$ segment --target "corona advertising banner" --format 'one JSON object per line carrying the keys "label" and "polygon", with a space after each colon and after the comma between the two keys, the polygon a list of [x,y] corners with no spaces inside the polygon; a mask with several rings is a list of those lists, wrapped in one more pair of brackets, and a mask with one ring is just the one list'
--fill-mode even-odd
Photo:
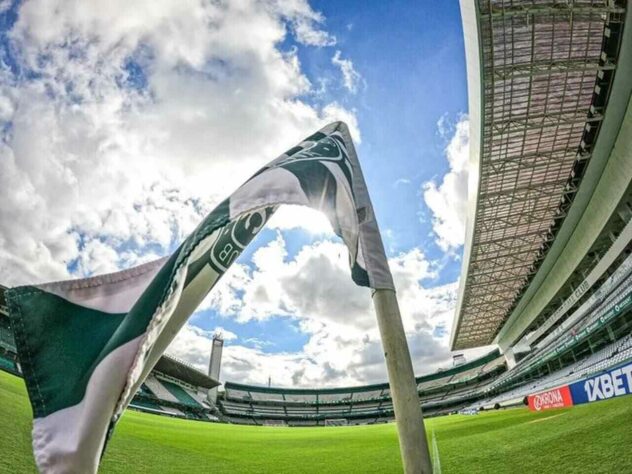
{"label": "corona advertising banner", "polygon": [[529,408],[533,411],[538,411],[555,408],[560,408],[572,406],[573,402],[570,391],[567,385],[533,395],[529,395],[528,400]]}

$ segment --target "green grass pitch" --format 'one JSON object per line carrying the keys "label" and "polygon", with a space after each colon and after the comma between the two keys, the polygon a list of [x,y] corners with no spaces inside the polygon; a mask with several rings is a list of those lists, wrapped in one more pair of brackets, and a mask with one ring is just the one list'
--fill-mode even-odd
{"label": "green grass pitch", "polygon": [[[402,472],[394,424],[352,427],[306,428],[255,427],[207,423],[168,418],[128,411],[119,425],[102,463],[101,473],[266,473],[377,473]],[[427,433],[435,432],[443,473],[519,473],[576,472],[597,473],[632,472],[632,397],[623,397],[605,402],[534,414],[522,408],[490,412],[474,416],[453,415],[427,420]],[[0,473],[35,473],[30,444],[30,409],[22,380],[0,371]]]}

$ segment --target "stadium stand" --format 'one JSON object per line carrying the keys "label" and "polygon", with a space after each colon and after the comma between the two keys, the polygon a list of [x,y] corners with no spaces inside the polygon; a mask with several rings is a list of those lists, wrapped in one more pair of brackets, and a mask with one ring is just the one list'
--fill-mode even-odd
{"label": "stadium stand", "polygon": [[[209,387],[197,387],[192,385],[193,379],[201,377],[199,372],[195,377],[185,377],[178,379],[157,370],[159,366],[157,365],[148,377],[131,403],[132,408],[172,416],[209,421],[218,421],[214,408],[197,393],[207,391]],[[178,366],[178,373],[183,374],[195,369],[190,367],[186,370],[183,369],[184,363],[170,358],[167,363],[159,364],[163,370],[166,364]]]}
{"label": "stadium stand", "polygon": [[632,12],[627,1],[485,1],[461,2],[467,56],[471,135],[470,166],[480,172],[470,182],[470,204],[461,283],[451,341],[453,350],[497,344],[506,359],[508,370],[477,388],[484,396],[467,408],[485,407],[522,402],[523,396],[616,366],[630,359],[630,334],[632,330],[632,220]]}
{"label": "stadium stand", "polygon": [[632,335],[629,335],[607,346],[582,360],[544,376],[536,379],[530,383],[522,384],[508,391],[502,391],[497,395],[481,399],[467,407],[478,409],[483,408],[490,409],[497,405],[504,406],[509,406],[522,404],[525,396],[579,380],[592,375],[600,373],[607,369],[611,369],[632,361]]}
{"label": "stadium stand", "polygon": [[[266,425],[283,423],[289,426],[325,426],[384,422],[393,420],[394,414],[388,383],[354,387],[327,389],[300,389],[260,387],[227,382],[224,385],[224,391],[218,399],[218,405],[223,419],[228,422]],[[453,410],[476,397],[478,392],[473,389],[486,381],[491,380],[506,369],[504,358],[495,350],[480,358],[459,366],[417,378],[418,389],[422,405],[429,415],[442,413]]]}
{"label": "stadium stand", "polygon": [[0,369],[15,374],[19,373],[18,372],[17,366],[15,361],[10,358],[3,355],[0,355]]}
{"label": "stadium stand", "polygon": [[178,399],[166,388],[164,384],[159,381],[155,374],[150,374],[145,381],[144,385],[159,399],[164,401],[168,401],[173,403],[177,403]]}
{"label": "stadium stand", "polygon": [[145,409],[150,410],[156,412],[161,412],[162,410],[159,404],[160,400],[151,391],[145,384],[142,384],[137,396],[132,400],[131,406],[141,410]]}
{"label": "stadium stand", "polygon": [[195,407],[202,407],[202,404],[198,401],[182,387],[176,383],[167,381],[168,380],[162,380],[161,383],[170,393],[176,397],[177,401],[184,405]]}
{"label": "stadium stand", "polygon": [[3,317],[0,321],[0,344],[8,350],[15,352],[16,350],[15,343],[12,332],[8,323],[8,319]]}

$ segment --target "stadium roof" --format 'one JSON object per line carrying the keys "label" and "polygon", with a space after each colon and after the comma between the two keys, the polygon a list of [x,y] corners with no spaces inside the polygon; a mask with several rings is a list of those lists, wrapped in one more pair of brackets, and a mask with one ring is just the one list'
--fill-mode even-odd
{"label": "stadium roof", "polygon": [[209,389],[220,385],[219,381],[214,379],[184,362],[177,359],[171,356],[163,355],[153,369],[157,371],[188,383],[194,386]]}
{"label": "stadium roof", "polygon": [[594,0],[548,1],[544,0],[461,0],[467,58],[471,136],[470,169],[479,171],[470,175],[470,205],[461,284],[451,344],[454,350],[475,347],[492,343],[543,260],[573,200],[599,131],[618,60],[619,34],[622,30],[626,1]]}

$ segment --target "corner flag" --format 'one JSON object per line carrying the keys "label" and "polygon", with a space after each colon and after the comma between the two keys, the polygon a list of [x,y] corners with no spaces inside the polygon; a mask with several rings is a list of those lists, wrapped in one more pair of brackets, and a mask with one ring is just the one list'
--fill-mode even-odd
{"label": "corner flag", "polygon": [[337,122],[325,127],[260,170],[211,212],[171,256],[117,273],[70,281],[20,287],[8,290],[6,296],[14,328],[20,361],[33,411],[33,449],[38,468],[45,473],[95,472],[109,436],[127,405],[171,341],[210,290],[281,204],[300,204],[323,211],[348,248],[352,278],[356,284],[377,289],[394,289],[377,224],[353,144],[345,124]]}

